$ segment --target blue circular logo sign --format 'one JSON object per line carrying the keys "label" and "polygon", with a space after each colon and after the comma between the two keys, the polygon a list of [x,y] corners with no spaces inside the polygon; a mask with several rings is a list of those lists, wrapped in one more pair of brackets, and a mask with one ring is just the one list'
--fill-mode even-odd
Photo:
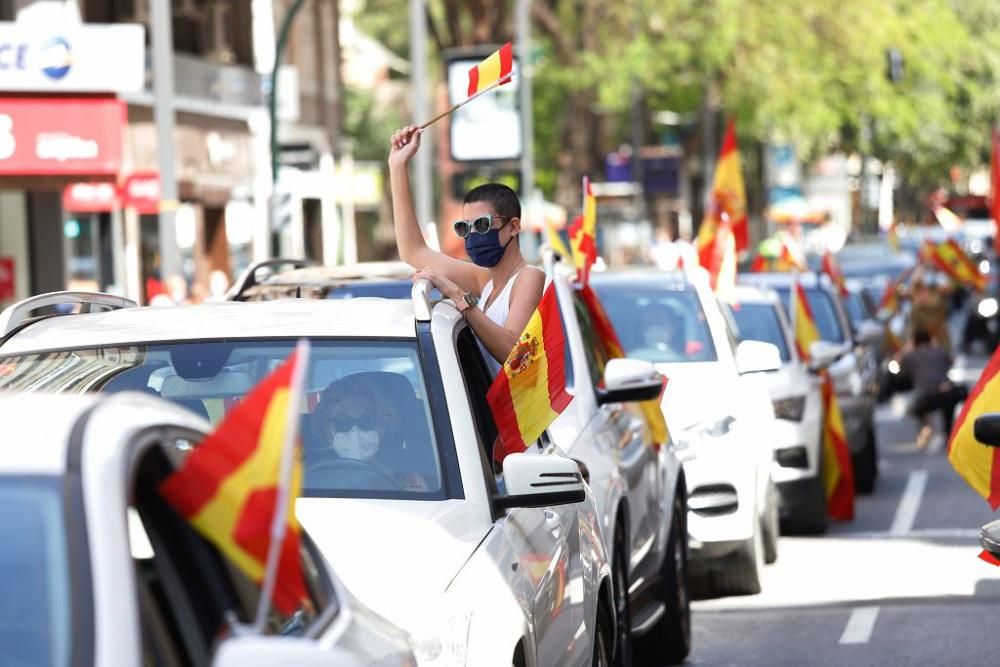
{"label": "blue circular logo sign", "polygon": [[71,69],[72,63],[72,56],[70,44],[65,38],[57,36],[44,41],[40,49],[40,63],[42,72],[51,79],[59,80],[65,77]]}

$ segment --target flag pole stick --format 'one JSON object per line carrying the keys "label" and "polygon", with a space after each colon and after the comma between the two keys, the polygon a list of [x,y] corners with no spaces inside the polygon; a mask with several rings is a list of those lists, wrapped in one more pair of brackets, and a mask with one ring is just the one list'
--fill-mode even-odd
{"label": "flag pole stick", "polygon": [[271,534],[264,576],[253,628],[258,635],[263,631],[276,582],[279,567],[282,548],[288,524],[287,515],[291,497],[292,477],[296,452],[297,434],[299,424],[298,413],[302,398],[306,371],[308,367],[310,347],[308,341],[303,339],[296,344],[295,363],[288,392],[288,401],[274,514],[272,518]]}
{"label": "flag pole stick", "polygon": [[494,83],[463,101],[455,104],[448,109],[418,127],[421,130],[425,129],[436,122],[484,94],[512,80],[513,71],[510,74]]}

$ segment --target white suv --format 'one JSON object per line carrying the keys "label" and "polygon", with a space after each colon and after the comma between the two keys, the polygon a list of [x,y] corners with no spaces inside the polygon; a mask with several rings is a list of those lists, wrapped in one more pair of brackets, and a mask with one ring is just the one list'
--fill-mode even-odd
{"label": "white suv", "polygon": [[717,593],[759,593],[763,564],[777,558],[778,524],[777,494],[772,477],[773,448],[776,436],[773,410],[761,375],[780,366],[778,351],[770,344],[748,341],[737,345],[729,320],[709,288],[707,276],[700,270],[691,273],[644,271],[598,274],[591,278],[629,356],[653,362],[670,380],[661,404],[682,461],[686,480],[692,573],[705,575],[710,589]]}
{"label": "white suv", "polygon": [[413,655],[407,635],[363,607],[347,593],[308,539],[301,541],[300,560],[312,603],[287,616],[272,609],[263,636],[234,636],[229,629],[228,614],[243,624],[253,622],[260,590],[166,504],[155,488],[205,434],[208,423],[169,403],[142,395],[127,393],[105,397],[10,393],[0,399],[0,416],[9,445],[0,457],[0,586],[8,602],[0,607],[0,663],[5,665],[58,664],[117,666],[210,664],[216,667],[261,667],[279,664],[411,666]]}
{"label": "white suv", "polygon": [[[295,508],[302,525],[350,589],[376,611],[411,634],[419,665],[575,665],[606,664],[614,653],[616,618],[611,572],[594,503],[575,462],[561,455],[545,436],[525,453],[507,456],[501,470],[494,467],[491,449],[498,434],[485,398],[492,379],[470,328],[451,303],[431,304],[427,297],[428,283],[416,286],[413,299],[282,300],[253,303],[223,302],[176,308],[124,308],[111,297],[71,294],[44,295],[13,306],[0,317],[0,388],[73,392],[135,390],[158,394],[214,421],[292,351],[297,338],[310,338],[312,346],[302,418],[306,466],[303,495]],[[32,311],[76,302],[86,309],[116,308],[107,312],[32,318]]]}

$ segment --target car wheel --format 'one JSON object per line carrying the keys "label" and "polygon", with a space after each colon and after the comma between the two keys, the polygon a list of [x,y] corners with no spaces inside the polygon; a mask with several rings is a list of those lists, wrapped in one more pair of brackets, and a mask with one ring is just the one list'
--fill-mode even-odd
{"label": "car wheel", "polygon": [[615,546],[615,553],[613,567],[614,599],[617,627],[617,637],[614,664],[619,667],[630,667],[632,663],[631,622],[629,602],[628,557],[629,551],[626,546],[623,530],[620,524],[616,531]]}
{"label": "car wheel", "polygon": [[856,455],[852,456],[856,492],[860,494],[869,494],[874,492],[877,475],[877,452],[876,439],[874,427],[870,427],[866,437],[865,447]]}
{"label": "car wheel", "polygon": [[690,601],[688,582],[688,559],[686,517],[686,507],[679,489],[674,505],[670,536],[661,570],[662,578],[659,586],[660,600],[665,606],[665,613],[653,628],[639,642],[639,650],[644,664],[661,665],[682,663],[689,653],[691,646]]}
{"label": "car wheel", "polygon": [[761,576],[763,568],[763,539],[759,527],[750,539],[746,540],[716,575],[716,591],[722,594],[739,595],[747,595],[761,593]]}
{"label": "car wheel", "polygon": [[610,634],[612,630],[606,611],[602,608],[598,612],[595,630],[594,645],[592,663],[593,667],[611,667],[611,657],[608,647]]}
{"label": "car wheel", "polygon": [[764,560],[765,564],[772,564],[777,560],[778,556],[779,522],[777,492],[772,481],[767,494],[767,506],[762,521],[762,533]]}

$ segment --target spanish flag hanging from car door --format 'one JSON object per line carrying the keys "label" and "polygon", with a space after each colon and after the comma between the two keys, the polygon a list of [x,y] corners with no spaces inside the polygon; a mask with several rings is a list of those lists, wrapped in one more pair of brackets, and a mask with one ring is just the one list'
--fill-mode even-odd
{"label": "spanish flag hanging from car door", "polygon": [[538,306],[487,393],[487,397],[500,437],[493,454],[494,460],[501,461],[506,454],[523,451],[540,437],[543,432],[569,404],[571,397],[566,390],[565,355],[565,341],[554,283],[550,283],[543,294]]}

